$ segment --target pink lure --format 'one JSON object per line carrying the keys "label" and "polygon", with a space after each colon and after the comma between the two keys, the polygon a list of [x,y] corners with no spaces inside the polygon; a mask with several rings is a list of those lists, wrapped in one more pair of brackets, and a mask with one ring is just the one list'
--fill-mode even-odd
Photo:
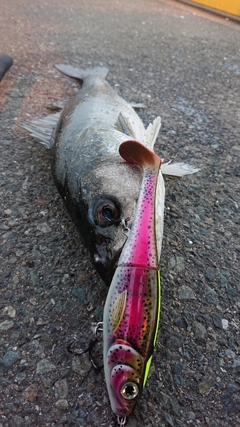
{"label": "pink lure", "polygon": [[120,425],[125,425],[126,419],[132,412],[146,382],[156,339],[160,314],[160,277],[158,269],[158,261],[155,230],[155,201],[157,180],[160,167],[162,162],[159,156],[138,141],[128,140],[120,145],[119,152],[125,161],[138,165],[143,169],[143,179],[135,216],[129,237],[123,249],[114,275],[110,286],[104,309],[103,328],[104,352],[104,365],[105,377],[112,410],[117,416]]}

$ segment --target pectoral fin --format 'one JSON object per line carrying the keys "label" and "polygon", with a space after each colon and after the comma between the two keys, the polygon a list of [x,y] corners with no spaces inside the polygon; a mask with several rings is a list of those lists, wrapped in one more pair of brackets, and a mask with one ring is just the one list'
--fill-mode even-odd
{"label": "pectoral fin", "polygon": [[202,169],[196,168],[187,163],[181,162],[176,163],[172,163],[168,162],[169,163],[163,163],[161,168],[162,174],[172,176],[182,177],[183,176],[195,173],[201,170]]}
{"label": "pectoral fin", "polygon": [[54,114],[51,114],[42,118],[26,122],[25,122],[20,126],[25,129],[29,132],[31,136],[38,139],[41,143],[43,145],[47,148],[51,148],[51,144],[52,136],[53,132],[56,127],[61,114],[61,112],[58,112]]}
{"label": "pectoral fin", "polygon": [[122,113],[119,113],[117,121],[115,126],[117,130],[132,138],[133,138],[133,134],[130,125],[125,117],[123,117]]}

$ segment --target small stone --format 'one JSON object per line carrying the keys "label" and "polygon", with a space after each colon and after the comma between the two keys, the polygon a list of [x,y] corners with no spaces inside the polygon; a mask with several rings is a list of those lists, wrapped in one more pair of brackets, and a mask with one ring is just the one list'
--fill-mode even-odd
{"label": "small stone", "polygon": [[181,256],[176,256],[178,255],[171,257],[168,262],[168,269],[173,272],[177,274],[178,273],[184,270],[185,268],[184,258]]}
{"label": "small stone", "polygon": [[87,423],[86,419],[87,415],[85,411],[82,406],[78,403],[77,403],[72,413],[72,418],[75,420],[77,420],[77,423],[74,424],[76,424],[85,426]]}
{"label": "small stone", "polygon": [[227,330],[228,328],[228,320],[226,319],[222,319],[222,329]]}
{"label": "small stone", "polygon": [[87,355],[85,353],[80,356],[81,357],[77,356],[73,357],[72,362],[72,371],[76,373],[81,376],[86,376],[89,371],[91,370],[92,366],[92,365]]}
{"label": "small stone", "polygon": [[204,275],[207,280],[211,281],[216,277],[217,271],[216,269],[209,267],[208,267],[205,272]]}
{"label": "small stone", "polygon": [[216,327],[220,329],[222,329],[222,320],[220,316],[216,314],[213,313],[211,316],[214,324],[215,326]]}
{"label": "small stone", "polygon": [[178,291],[179,297],[182,300],[194,300],[196,299],[192,290],[190,287],[184,285],[180,287]]}
{"label": "small stone", "polygon": [[2,314],[7,316],[11,318],[14,318],[16,315],[16,310],[11,306],[7,306],[5,307],[4,308]]}
{"label": "small stone", "polygon": [[230,288],[226,289],[226,293],[232,297],[238,297],[239,293],[235,288],[228,287]]}
{"label": "small stone", "polygon": [[164,413],[164,417],[168,425],[171,425],[169,426],[174,427],[174,425],[172,417],[169,413],[165,412]]}
{"label": "small stone", "polygon": [[11,209],[6,209],[5,211],[4,209],[4,214],[7,215],[11,215],[12,211]]}
{"label": "small stone", "polygon": [[49,233],[53,230],[52,229],[47,223],[42,223],[44,224],[40,224],[37,226],[37,230],[38,230],[45,234]]}
{"label": "small stone", "polygon": [[210,341],[206,343],[206,352],[208,353],[215,352],[217,349],[217,345],[216,341]]}
{"label": "small stone", "polygon": [[180,375],[183,371],[185,367],[185,363],[177,362],[174,366],[173,370],[175,374]]}
{"label": "small stone", "polygon": [[186,415],[186,420],[189,421],[194,421],[196,418],[196,416],[194,412],[188,412]]}
{"label": "small stone", "polygon": [[4,355],[2,359],[0,361],[0,371],[5,371],[12,366],[15,362],[21,358],[19,352],[15,351],[7,351]]}
{"label": "small stone", "polygon": [[22,371],[23,372],[19,372],[16,376],[16,380],[18,384],[22,384],[20,383],[23,382],[26,378],[26,372]]}
{"label": "small stone", "polygon": [[239,385],[233,383],[229,383],[227,386],[227,391],[232,394],[239,391],[240,390],[240,386],[237,386]]}
{"label": "small stone", "polygon": [[68,409],[68,401],[65,399],[59,399],[55,404],[55,406],[58,407],[56,408],[60,410],[64,410]]}
{"label": "small stone", "polygon": [[201,341],[205,341],[207,336],[207,332],[204,326],[200,323],[195,321],[193,324],[193,331],[195,336],[197,340]]}
{"label": "small stone", "polygon": [[27,422],[20,416],[17,415],[13,417],[13,420],[14,424],[12,424],[16,427],[20,427],[25,426],[23,425]]}
{"label": "small stone", "polygon": [[232,367],[233,365],[233,368],[239,367],[240,365],[240,358],[235,358],[237,359],[234,359],[233,363]]}
{"label": "small stone", "polygon": [[38,361],[36,372],[38,374],[45,374],[50,372],[56,369],[56,366],[52,363],[50,362],[46,359],[42,359],[39,363]]}
{"label": "small stone", "polygon": [[229,357],[233,359],[237,358],[236,357],[236,353],[230,349],[224,349],[222,353],[223,353],[225,357]]}
{"label": "small stone", "polygon": [[34,384],[32,384],[26,388],[23,392],[22,395],[23,399],[27,401],[32,402],[37,398],[38,394],[37,386]]}
{"label": "small stone", "polygon": [[224,275],[220,274],[220,280],[221,286],[226,288],[228,284],[228,280],[227,279]]}
{"label": "small stone", "polygon": [[161,404],[163,407],[167,407],[168,406],[171,399],[172,398],[163,392],[160,392],[159,395],[159,402],[160,400]]}
{"label": "small stone", "polygon": [[73,296],[77,298],[78,300],[82,305],[85,304],[87,299],[86,292],[84,289],[77,287],[75,288],[74,288],[72,292]]}
{"label": "small stone", "polygon": [[202,395],[208,395],[215,384],[215,380],[212,378],[210,377],[205,379],[199,383],[199,393]]}
{"label": "small stone", "polygon": [[52,375],[41,375],[41,380],[45,388],[51,388],[52,386],[53,380],[51,376]]}
{"label": "small stone", "polygon": [[36,286],[37,282],[37,273],[35,271],[31,270],[30,273],[30,278],[33,285]]}
{"label": "small stone", "polygon": [[177,400],[172,397],[171,398],[170,402],[172,410],[176,416],[177,415],[179,417],[181,413],[181,407],[178,402]]}
{"label": "small stone", "polygon": [[179,375],[174,375],[174,380],[177,385],[181,387],[185,386],[184,385],[184,382],[183,378]]}
{"label": "small stone", "polygon": [[9,260],[7,261],[11,264],[16,264],[17,260],[17,258],[13,256],[10,256]]}
{"label": "small stone", "polygon": [[214,420],[209,420],[209,419],[208,417],[204,418],[206,419],[207,425],[209,427],[219,427],[219,424]]}
{"label": "small stone", "polygon": [[206,287],[206,302],[209,304],[216,304],[217,298],[217,294],[212,288],[208,287]]}
{"label": "small stone", "polygon": [[56,382],[54,385],[55,393],[55,397],[58,398],[63,399],[67,397],[68,393],[68,384],[66,379],[62,379],[57,381]]}
{"label": "small stone", "polygon": [[0,323],[0,331],[6,331],[12,329],[14,326],[14,322],[12,321],[6,320]]}

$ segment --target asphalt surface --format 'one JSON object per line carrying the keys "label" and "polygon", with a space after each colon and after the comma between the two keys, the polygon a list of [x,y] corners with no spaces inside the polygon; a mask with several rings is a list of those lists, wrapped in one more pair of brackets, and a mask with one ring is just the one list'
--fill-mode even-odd
{"label": "asphalt surface", "polygon": [[[144,1],[70,0],[32,1],[2,0],[0,15],[0,53],[9,53],[15,62],[0,84],[0,131],[1,159],[0,194],[1,198],[0,315],[0,426],[116,426],[116,420],[110,409],[103,372],[94,372],[86,352],[81,355],[71,354],[67,348],[72,341],[78,350],[85,350],[93,336],[93,328],[101,319],[107,288],[99,278],[54,186],[50,170],[49,153],[18,126],[22,121],[48,114],[53,103],[66,99],[80,89],[77,82],[60,75],[54,67],[55,63],[69,63],[83,68],[101,64],[110,67],[109,81],[126,100],[144,103],[147,107],[139,112],[146,125],[160,114],[163,122],[155,150],[167,160],[184,160],[202,168],[198,174],[181,179],[166,179],[166,202],[164,240],[161,261],[162,293],[162,313],[157,344],[147,385],[134,414],[128,421],[128,426],[166,426],[236,427],[240,425],[240,294],[239,267],[240,237],[239,217],[240,195],[239,93],[240,61],[240,28],[238,24],[173,1],[154,0]],[[101,348],[96,347],[96,361],[101,364]]]}

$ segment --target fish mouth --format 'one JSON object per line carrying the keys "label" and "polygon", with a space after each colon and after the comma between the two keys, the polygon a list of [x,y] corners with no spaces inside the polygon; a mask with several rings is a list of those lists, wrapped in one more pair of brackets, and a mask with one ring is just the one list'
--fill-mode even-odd
{"label": "fish mouth", "polygon": [[92,259],[93,263],[101,278],[103,279],[107,286],[110,286],[114,273],[116,269],[117,265],[122,249],[119,250],[113,253],[112,246],[111,242],[109,245],[109,239],[102,238],[101,244],[95,244],[94,250],[91,255],[92,255]]}

